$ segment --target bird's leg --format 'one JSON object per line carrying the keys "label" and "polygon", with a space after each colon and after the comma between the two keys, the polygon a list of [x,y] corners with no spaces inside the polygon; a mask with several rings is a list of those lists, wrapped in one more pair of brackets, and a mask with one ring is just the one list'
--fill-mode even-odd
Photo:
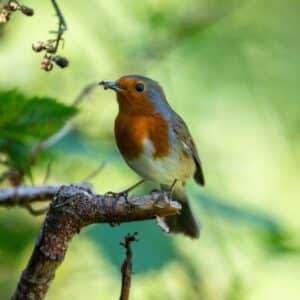
{"label": "bird's leg", "polygon": [[[115,209],[119,200],[123,195],[124,198],[126,203],[128,204],[128,193],[146,181],[145,180],[144,178],[133,185],[126,189],[120,192],[116,192],[108,191],[109,192],[105,193],[105,196],[115,198],[115,201],[113,201],[112,208]],[[120,224],[113,222],[112,222],[109,224],[113,227]]]}
{"label": "bird's leg", "polygon": [[145,179],[142,179],[136,183],[123,191],[120,193],[127,194],[127,196],[129,192],[133,190],[140,185],[146,181]]}
{"label": "bird's leg", "polygon": [[156,189],[150,192],[152,192],[152,193],[156,192],[160,192],[165,194],[168,198],[169,199],[171,199],[177,182],[178,182],[178,179],[174,179],[174,180],[171,185],[172,186],[162,185],[162,184],[160,185],[161,189],[160,190],[156,190]]}
{"label": "bird's leg", "polygon": [[145,179],[142,179],[136,183],[128,188],[120,192],[114,192],[108,191],[108,192],[104,194],[109,197],[114,197],[118,199],[119,198],[122,196],[124,197],[126,202],[127,202],[127,199],[129,192],[133,190],[140,185],[145,182]]}
{"label": "bird's leg", "polygon": [[170,187],[168,191],[168,198],[171,198],[177,182],[179,181],[176,179],[174,179],[174,180]]}

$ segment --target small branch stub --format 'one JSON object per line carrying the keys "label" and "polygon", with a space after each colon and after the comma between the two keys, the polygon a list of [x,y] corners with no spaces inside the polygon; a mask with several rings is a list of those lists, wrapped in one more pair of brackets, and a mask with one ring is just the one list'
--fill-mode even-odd
{"label": "small branch stub", "polygon": [[132,234],[127,234],[124,239],[124,242],[120,243],[126,250],[126,256],[121,268],[122,280],[122,282],[120,300],[128,300],[129,298],[131,284],[132,266],[132,255],[133,257],[131,245],[133,241],[138,241],[137,236],[137,232],[136,232]]}

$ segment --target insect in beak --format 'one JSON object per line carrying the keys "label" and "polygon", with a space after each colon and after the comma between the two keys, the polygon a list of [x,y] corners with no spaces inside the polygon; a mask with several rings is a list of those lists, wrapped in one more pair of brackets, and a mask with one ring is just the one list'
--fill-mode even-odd
{"label": "insect in beak", "polygon": [[98,84],[103,86],[105,90],[110,89],[114,90],[118,92],[122,91],[123,90],[120,85],[117,82],[113,81],[102,81]]}

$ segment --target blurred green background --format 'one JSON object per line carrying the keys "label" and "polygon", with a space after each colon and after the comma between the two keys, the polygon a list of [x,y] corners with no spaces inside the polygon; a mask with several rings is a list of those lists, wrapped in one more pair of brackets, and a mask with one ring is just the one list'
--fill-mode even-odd
{"label": "blurred green background", "polygon": [[[16,89],[28,96],[49,96],[69,105],[83,87],[90,82],[115,79],[126,74],[141,74],[156,79],[164,88],[170,103],[188,123],[202,158],[207,184],[205,188],[200,188],[190,181],[188,188],[193,205],[203,225],[202,237],[196,242],[180,236],[166,236],[152,221],[128,224],[113,228],[106,225],[91,225],[72,241],[66,259],[60,268],[46,299],[118,299],[120,288],[120,267],[125,251],[118,245],[127,232],[139,231],[140,240],[134,247],[134,272],[131,299],[225,300],[300,299],[299,212],[300,170],[300,4],[299,0],[251,0],[237,1],[205,0],[83,1],[58,1],[68,25],[64,49],[59,52],[70,59],[70,67],[64,70],[56,68],[49,74],[39,70],[41,55],[31,51],[31,42],[49,39],[48,31],[56,29],[56,21],[50,1],[21,1],[35,9],[35,17],[28,18],[16,13],[7,24],[1,27],[0,48],[0,90]],[[92,182],[97,192],[118,191],[134,183],[138,177],[128,168],[117,151],[113,136],[113,121],[118,109],[113,93],[97,88],[80,106],[80,111],[72,121],[74,129],[59,142],[44,152],[32,170],[34,183],[41,185],[48,162],[52,161],[51,176],[47,183],[64,183],[79,182],[104,161],[108,162],[107,166]],[[27,262],[44,217],[33,217],[21,208],[0,209],[0,299],[8,299],[15,288],[20,273]]]}

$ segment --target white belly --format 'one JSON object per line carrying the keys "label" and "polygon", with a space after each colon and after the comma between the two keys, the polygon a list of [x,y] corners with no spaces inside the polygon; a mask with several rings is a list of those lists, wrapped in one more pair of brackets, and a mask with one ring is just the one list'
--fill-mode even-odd
{"label": "white belly", "polygon": [[153,155],[155,151],[154,147],[152,143],[149,139],[145,139],[144,144],[144,149],[143,154],[140,155],[138,159],[131,160],[127,160],[128,165],[137,172],[140,176],[144,178],[158,183],[163,184],[171,185],[175,179],[179,180],[183,182],[194,174],[195,170],[195,164],[193,158],[187,155],[178,144],[174,145],[173,143],[171,152],[166,157],[162,158],[154,158]]}

